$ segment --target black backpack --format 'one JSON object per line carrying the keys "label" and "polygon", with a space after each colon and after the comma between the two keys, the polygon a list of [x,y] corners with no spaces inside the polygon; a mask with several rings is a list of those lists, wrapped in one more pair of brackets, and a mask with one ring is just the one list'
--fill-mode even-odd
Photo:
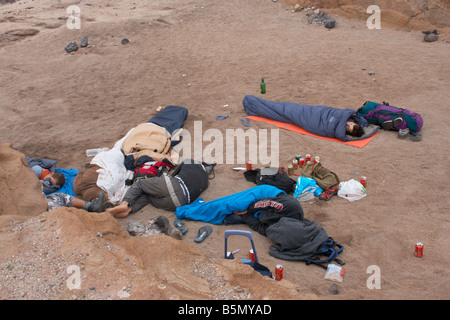
{"label": "black backpack", "polygon": [[254,183],[257,185],[271,185],[276,187],[281,190],[285,191],[286,193],[290,193],[294,191],[296,185],[296,181],[290,178],[286,171],[283,167],[276,168],[272,167],[265,168],[254,170],[249,170],[243,173],[246,180]]}

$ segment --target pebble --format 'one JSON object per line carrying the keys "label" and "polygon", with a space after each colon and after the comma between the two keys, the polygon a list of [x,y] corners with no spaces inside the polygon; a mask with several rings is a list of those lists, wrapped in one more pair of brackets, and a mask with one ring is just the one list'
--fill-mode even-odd
{"label": "pebble", "polygon": [[431,33],[426,35],[425,34],[424,41],[427,42],[433,42],[438,40],[438,35],[434,34],[435,33]]}
{"label": "pebble", "polygon": [[339,290],[337,285],[334,283],[330,286],[329,291],[331,295],[335,295],[339,294]]}
{"label": "pebble", "polygon": [[71,42],[67,45],[66,45],[64,49],[68,52],[68,53],[73,52],[78,50],[78,46],[76,42]]}
{"label": "pebble", "polygon": [[121,41],[121,44],[124,45],[129,43],[129,40],[127,38],[123,38]]}
{"label": "pebble", "polygon": [[83,37],[80,44],[81,47],[87,47],[88,45],[88,39],[87,37]]}
{"label": "pebble", "polygon": [[333,28],[336,26],[336,20],[334,19],[328,19],[330,20],[326,20],[324,24],[326,28],[332,29]]}

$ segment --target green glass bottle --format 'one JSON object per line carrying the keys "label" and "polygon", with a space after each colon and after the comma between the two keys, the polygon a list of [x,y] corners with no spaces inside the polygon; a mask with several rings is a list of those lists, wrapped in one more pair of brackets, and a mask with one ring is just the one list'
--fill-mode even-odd
{"label": "green glass bottle", "polygon": [[261,90],[261,93],[264,94],[266,93],[266,86],[264,80],[264,78],[262,78],[260,86]]}

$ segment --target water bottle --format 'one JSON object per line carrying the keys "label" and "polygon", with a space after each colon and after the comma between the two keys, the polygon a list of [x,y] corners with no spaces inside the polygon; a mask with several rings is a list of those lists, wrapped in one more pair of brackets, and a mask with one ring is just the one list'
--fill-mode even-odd
{"label": "water bottle", "polygon": [[86,156],[91,157],[95,156],[99,153],[105,151],[109,151],[110,149],[106,147],[102,148],[88,149],[86,151]]}

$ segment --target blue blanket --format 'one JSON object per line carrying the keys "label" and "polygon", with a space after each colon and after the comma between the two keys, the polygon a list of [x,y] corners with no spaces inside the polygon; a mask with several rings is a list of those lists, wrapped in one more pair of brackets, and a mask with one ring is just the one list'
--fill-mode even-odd
{"label": "blue blanket", "polygon": [[225,217],[235,211],[241,212],[246,210],[252,203],[260,199],[271,197],[275,197],[285,192],[271,185],[260,185],[247,190],[211,201],[206,202],[201,198],[199,198],[194,202],[188,205],[182,206],[176,209],[175,213],[178,219],[184,219],[198,220],[214,224],[222,224]]}
{"label": "blue blanket", "polygon": [[325,106],[317,106],[293,103],[291,102],[282,102],[268,101],[258,97],[247,95],[243,100],[243,105],[245,110],[249,116],[257,116],[266,118],[277,121],[293,124],[302,128],[311,133],[325,137],[336,138],[342,141],[348,141],[365,139],[376,132],[374,131],[369,134],[361,137],[351,137],[346,134],[346,124],[351,115],[355,115],[355,121],[364,127],[368,127],[368,121],[358,115],[357,110],[349,109],[341,109]]}

